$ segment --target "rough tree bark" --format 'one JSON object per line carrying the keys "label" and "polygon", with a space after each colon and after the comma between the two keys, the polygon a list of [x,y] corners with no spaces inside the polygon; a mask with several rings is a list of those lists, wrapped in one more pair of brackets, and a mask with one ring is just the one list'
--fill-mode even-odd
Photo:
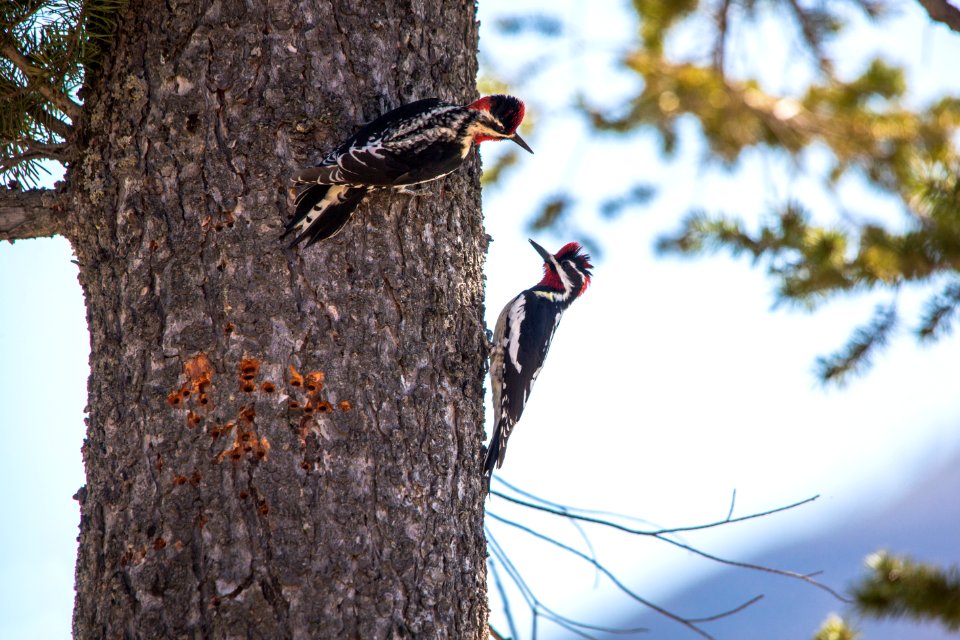
{"label": "rough tree bark", "polygon": [[82,505],[74,630],[77,638],[306,638],[483,637],[487,625],[480,471],[483,401],[482,263],[486,247],[479,204],[478,160],[433,186],[430,199],[380,194],[363,206],[341,236],[306,251],[285,249],[278,239],[287,212],[289,176],[366,120],[409,100],[432,96],[463,102],[475,96],[477,38],[474,2],[466,0],[360,3],[349,0],[217,0],[129,4],[104,72],[88,96],[79,126],[82,155],[67,176],[70,211],[65,230],[78,256],[92,342],[88,429],[84,452],[88,484],[76,495]]}

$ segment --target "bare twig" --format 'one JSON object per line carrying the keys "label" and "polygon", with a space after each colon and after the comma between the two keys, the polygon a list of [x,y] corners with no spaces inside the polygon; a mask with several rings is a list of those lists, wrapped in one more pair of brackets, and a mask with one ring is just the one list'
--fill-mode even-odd
{"label": "bare twig", "polygon": [[813,579],[813,576],[820,575],[820,571],[806,574],[750,563],[732,560],[714,555],[703,551],[693,546],[668,537],[657,535],[658,539],[712,561],[729,566],[763,572],[799,580],[805,582],[826,592],[843,602],[848,603],[852,601],[825,584]]}
{"label": "bare twig", "polygon": [[515,566],[487,528],[487,537],[493,554],[505,568],[509,577],[514,581],[530,610],[532,618],[531,640],[535,640],[537,635],[537,622],[542,611],[546,618],[582,637],[591,638],[588,634],[576,629],[571,629],[571,624],[576,622],[557,613],[545,605],[538,599]]}
{"label": "bare twig", "polygon": [[507,595],[501,579],[497,563],[491,558],[490,563],[491,571],[493,575],[495,585],[504,605],[504,611],[510,631],[511,637],[516,638],[518,635]]}
{"label": "bare twig", "polygon": [[0,46],[0,54],[8,59],[26,76],[31,87],[36,89],[43,96],[74,121],[78,119],[82,110],[82,106],[74,101],[66,94],[53,88],[46,82],[43,71],[33,66],[8,40]]}
{"label": "bare twig", "polygon": [[734,489],[732,493],[731,502],[725,521],[729,522],[731,519],[735,508],[736,498],[736,489]]}
{"label": "bare twig", "polygon": [[700,624],[698,623],[710,622],[727,617],[731,616],[745,609],[764,598],[763,594],[754,597],[746,601],[739,606],[716,615],[709,616],[698,618],[693,618],[689,619],[690,622]]}
{"label": "bare twig", "polygon": [[[599,631],[612,634],[618,634],[641,633],[649,630],[643,627],[629,628],[620,628],[589,624],[569,618],[558,613],[539,600],[487,527],[486,534],[492,555],[503,567],[507,574],[518,588],[531,611],[534,628],[531,637],[536,638],[536,618],[541,615],[552,622],[582,637],[593,638],[583,630]],[[501,591],[501,597],[506,601],[505,595]],[[512,631],[516,637],[516,632]]]}
{"label": "bare twig", "polygon": [[[603,510],[567,506],[541,497],[524,490],[510,483],[499,476],[494,476],[494,479],[516,493],[529,498],[544,505],[550,506],[563,511],[575,511],[581,515],[607,516],[619,518],[625,520],[642,523],[647,525],[654,526],[652,522],[647,519]],[[500,492],[495,492],[497,496],[505,497]]]}
{"label": "bare twig", "polygon": [[815,496],[786,506],[744,516],[732,518],[733,503],[726,519],[701,525],[655,530],[645,530],[633,528],[600,518],[577,514],[570,508],[557,508],[531,503],[494,491],[491,493],[511,502],[528,508],[558,516],[611,528],[634,535],[652,537],[715,562],[734,567],[773,574],[800,580],[825,591],[841,601],[850,602],[843,595],[820,581],[813,579],[819,572],[807,574],[724,558],[704,551],[696,547],[670,537],[671,534],[707,529],[768,515],[795,508],[815,500],[820,496]]}
{"label": "bare twig", "polygon": [[[622,592],[641,604],[674,621],[688,628],[704,638],[714,638],[710,634],[700,628],[692,620],[676,614],[655,604],[632,591],[625,585],[608,569],[602,564],[576,549],[521,524],[496,515],[488,511],[487,515],[498,521],[521,530],[536,538],[550,543],[592,564],[612,582]],[[757,596],[743,603],[732,609],[710,616],[708,620],[716,620],[737,613],[758,600],[763,596]]]}
{"label": "bare twig", "polygon": [[[572,517],[578,520],[608,526],[631,534],[655,537],[671,534],[712,528],[726,524],[735,523],[766,516],[793,509],[816,500],[821,496],[816,495],[794,503],[764,511],[733,518],[728,517],[724,519],[704,524],[681,527],[643,530],[629,527],[595,517],[577,514],[589,511],[571,507],[562,507],[558,505],[553,508],[523,501],[494,490],[489,493],[519,505],[557,515]],[[630,516],[607,512],[609,516],[631,519]],[[544,499],[540,502],[548,503]]]}

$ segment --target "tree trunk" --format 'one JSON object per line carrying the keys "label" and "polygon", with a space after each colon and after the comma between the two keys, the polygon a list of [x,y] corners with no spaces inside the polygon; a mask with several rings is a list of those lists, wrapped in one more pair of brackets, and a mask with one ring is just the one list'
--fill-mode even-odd
{"label": "tree trunk", "polygon": [[431,95],[462,103],[475,97],[477,30],[473,2],[446,0],[403,2],[216,0],[209,2],[129,3],[108,63],[87,98],[81,126],[84,154],[67,177],[73,205],[68,232],[79,259],[92,343],[85,487],[77,494],[82,506],[74,630],[77,638],[481,638],[486,630],[485,557],[480,466],[484,362],[482,265],[486,247],[479,202],[479,163],[473,157],[463,169],[432,186],[429,199],[383,194],[371,198],[337,238],[306,250],[288,250],[278,238],[289,210],[289,175],[316,160],[358,125],[397,105]]}

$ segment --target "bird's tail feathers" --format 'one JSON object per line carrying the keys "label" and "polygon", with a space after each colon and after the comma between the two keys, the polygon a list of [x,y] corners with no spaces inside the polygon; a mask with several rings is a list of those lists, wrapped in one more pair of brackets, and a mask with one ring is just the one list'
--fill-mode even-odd
{"label": "bird's tail feathers", "polygon": [[294,238],[290,244],[291,248],[305,240],[307,248],[316,242],[335,236],[344,226],[353,212],[367,194],[368,188],[343,185],[312,184],[298,194],[295,201],[295,214],[286,227],[282,238],[294,233]]}
{"label": "bird's tail feathers", "polygon": [[504,431],[499,423],[495,428],[493,436],[487,449],[484,465],[484,476],[488,494],[489,494],[493,471],[501,466],[503,460],[502,443],[501,438]]}

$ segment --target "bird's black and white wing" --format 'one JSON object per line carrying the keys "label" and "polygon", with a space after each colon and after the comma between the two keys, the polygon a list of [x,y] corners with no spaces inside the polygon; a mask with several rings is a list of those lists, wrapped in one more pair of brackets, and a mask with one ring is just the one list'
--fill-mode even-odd
{"label": "bird's black and white wing", "polygon": [[460,136],[457,135],[466,120],[473,116],[469,110],[431,98],[404,105],[365,125],[346,141],[329,154],[316,166],[304,170],[295,177],[296,182],[304,184],[342,184],[376,186],[392,186],[413,184],[442,176],[457,168],[462,161]]}
{"label": "bird's black and white wing", "polygon": [[525,291],[509,302],[499,316],[494,335],[494,348],[491,358],[490,370],[495,419],[494,434],[488,449],[485,471],[491,473],[494,466],[501,467],[505,454],[506,444],[514,426],[521,416],[530,394],[533,384],[542,368],[561,314],[556,312],[555,303],[534,291]]}

